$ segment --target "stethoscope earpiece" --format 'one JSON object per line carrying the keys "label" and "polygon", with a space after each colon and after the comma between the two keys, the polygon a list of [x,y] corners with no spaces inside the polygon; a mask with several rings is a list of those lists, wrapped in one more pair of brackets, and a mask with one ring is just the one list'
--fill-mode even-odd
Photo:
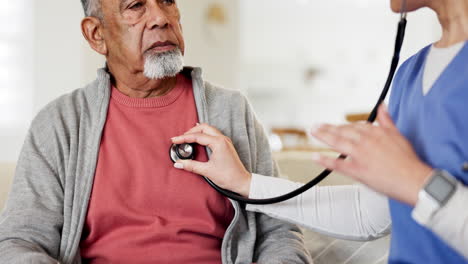
{"label": "stethoscope earpiece", "polygon": [[183,144],[173,144],[170,149],[170,156],[171,160],[175,163],[179,160],[190,160],[194,159],[195,155],[195,147],[193,144],[185,143]]}

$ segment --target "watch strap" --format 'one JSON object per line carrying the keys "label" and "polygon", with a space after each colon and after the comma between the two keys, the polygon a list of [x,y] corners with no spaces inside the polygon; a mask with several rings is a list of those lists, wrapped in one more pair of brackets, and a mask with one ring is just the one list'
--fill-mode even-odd
{"label": "watch strap", "polygon": [[417,222],[422,225],[427,225],[433,216],[444,204],[439,201],[430,195],[430,193],[426,190],[428,187],[430,182],[436,177],[442,177],[449,182],[450,182],[456,187],[452,189],[450,193],[447,193],[447,198],[446,196],[445,202],[447,202],[456,190],[457,180],[452,176],[446,172],[441,170],[434,170],[432,174],[428,178],[425,183],[423,188],[419,191],[417,204],[416,205],[412,212],[412,218]]}
{"label": "watch strap", "polygon": [[418,223],[422,225],[427,225],[432,217],[432,216],[440,207],[440,206],[436,200],[435,200],[431,197],[423,190],[421,190],[418,196],[418,201],[416,205],[412,211],[412,218]]}

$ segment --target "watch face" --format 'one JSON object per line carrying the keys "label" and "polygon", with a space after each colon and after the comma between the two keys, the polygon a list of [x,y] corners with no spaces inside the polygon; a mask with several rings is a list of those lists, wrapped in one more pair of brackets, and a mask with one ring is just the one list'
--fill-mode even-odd
{"label": "watch face", "polygon": [[446,202],[446,201],[450,196],[456,186],[451,182],[444,177],[439,175],[435,176],[435,178],[434,176],[426,186],[425,191],[429,194],[440,203],[442,204]]}

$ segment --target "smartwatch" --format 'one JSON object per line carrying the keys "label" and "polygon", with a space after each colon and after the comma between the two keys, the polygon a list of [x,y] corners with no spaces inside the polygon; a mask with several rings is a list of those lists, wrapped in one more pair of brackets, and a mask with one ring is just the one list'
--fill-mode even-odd
{"label": "smartwatch", "polygon": [[434,213],[438,210],[448,202],[455,192],[457,187],[458,181],[452,176],[448,173],[444,171],[440,170],[434,170],[430,177],[426,181],[425,185],[420,191],[418,195],[418,200],[416,205],[412,212],[412,218],[417,222],[422,225],[427,225]]}

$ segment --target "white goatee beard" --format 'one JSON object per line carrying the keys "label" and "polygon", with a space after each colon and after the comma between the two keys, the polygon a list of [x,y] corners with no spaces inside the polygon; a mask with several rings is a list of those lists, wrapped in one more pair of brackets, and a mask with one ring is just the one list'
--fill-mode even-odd
{"label": "white goatee beard", "polygon": [[144,74],[147,78],[152,79],[163,79],[169,77],[173,77],[183,70],[184,63],[183,56],[181,50],[178,48],[167,52],[156,54],[151,54],[145,55]]}

